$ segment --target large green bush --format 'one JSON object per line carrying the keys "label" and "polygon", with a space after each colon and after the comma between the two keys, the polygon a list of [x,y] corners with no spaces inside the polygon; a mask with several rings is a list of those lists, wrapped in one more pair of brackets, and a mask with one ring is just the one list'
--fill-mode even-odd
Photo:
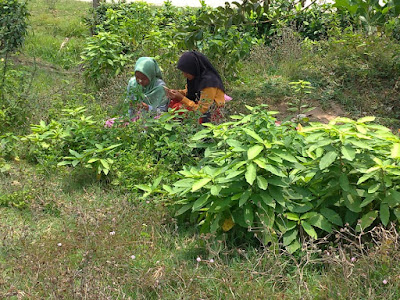
{"label": "large green bush", "polygon": [[21,2],[17,0],[1,0],[0,3],[0,54],[11,53],[15,51],[21,47],[24,41],[25,36],[27,32],[27,21],[28,13],[27,9],[26,2]]}
{"label": "large green bush", "polygon": [[228,231],[234,226],[263,233],[265,243],[282,238],[285,245],[291,253],[300,248],[301,241],[309,237],[313,238],[322,237],[347,223],[358,231],[363,231],[373,224],[381,223],[385,226],[391,222],[400,223],[400,164],[400,139],[383,126],[369,123],[375,119],[369,116],[355,121],[345,118],[338,118],[328,124],[316,123],[304,128],[299,125],[296,129],[292,123],[277,124],[272,112],[267,111],[265,107],[251,108],[251,114],[244,116],[232,116],[234,121],[218,125],[209,125],[193,137],[194,142],[208,140],[203,159],[198,165],[185,167],[179,174],[181,179],[165,189],[175,198],[178,206],[177,215],[188,213],[201,224],[201,232],[215,232]]}

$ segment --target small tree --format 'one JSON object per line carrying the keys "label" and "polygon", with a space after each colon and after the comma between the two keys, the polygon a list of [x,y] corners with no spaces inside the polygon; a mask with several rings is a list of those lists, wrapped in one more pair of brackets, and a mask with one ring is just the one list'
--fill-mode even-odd
{"label": "small tree", "polygon": [[27,18],[29,15],[27,8],[26,2],[20,2],[17,0],[0,0],[0,57],[4,58],[4,62],[3,71],[1,82],[1,87],[0,92],[3,88],[3,87],[7,70],[7,62],[10,54],[18,50],[23,44],[27,30]]}

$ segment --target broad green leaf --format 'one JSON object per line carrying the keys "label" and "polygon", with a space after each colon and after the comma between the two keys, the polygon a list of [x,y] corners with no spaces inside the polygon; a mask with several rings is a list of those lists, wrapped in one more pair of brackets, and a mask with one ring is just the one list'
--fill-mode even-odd
{"label": "broad green leaf", "polygon": [[370,203],[375,199],[375,195],[369,195],[366,197],[365,198],[360,205],[361,209],[362,208],[366,206]]}
{"label": "broad green leaf", "polygon": [[210,132],[210,129],[204,129],[200,131],[195,134],[191,139],[195,141],[198,140],[202,139],[206,137],[207,137]]}
{"label": "broad green leaf", "polygon": [[357,123],[363,123],[372,122],[377,118],[373,116],[367,116],[362,118],[361,118],[357,120]]}
{"label": "broad green leaf", "polygon": [[332,231],[332,226],[330,222],[321,214],[317,214],[315,215],[309,219],[308,220],[308,221],[312,226],[317,227],[329,233],[333,232]]}
{"label": "broad green leaf", "polygon": [[302,215],[301,215],[300,219],[303,220],[305,220],[315,216],[319,214],[316,212],[308,212],[306,213]]}
{"label": "broad green leaf", "polygon": [[374,194],[380,187],[380,183],[378,182],[373,184],[368,188],[368,193],[370,194]]}
{"label": "broad green leaf", "polygon": [[398,207],[393,210],[393,211],[396,217],[398,222],[400,223],[400,207]]}
{"label": "broad green leaf", "polygon": [[259,188],[263,190],[267,190],[268,186],[268,181],[262,176],[257,176],[257,183]]}
{"label": "broad green leaf", "polygon": [[367,132],[367,130],[364,126],[360,125],[356,125],[356,129],[359,130],[357,131],[363,134],[366,134]]}
{"label": "broad green leaf", "polygon": [[276,204],[273,198],[266,192],[261,192],[260,194],[262,199],[265,204],[273,208],[277,207],[276,206]]}
{"label": "broad green leaf", "polygon": [[186,179],[182,179],[178,181],[173,184],[176,187],[182,187],[187,188],[192,187],[193,183],[193,179],[189,178],[184,178]]}
{"label": "broad green leaf", "polygon": [[245,172],[244,168],[243,170],[233,171],[229,171],[227,174],[226,179],[230,179],[235,177],[243,173],[244,172]]}
{"label": "broad green leaf", "polygon": [[287,231],[283,236],[283,245],[286,246],[290,245],[298,236],[298,230],[296,229],[292,229],[294,230]]}
{"label": "broad green leaf", "polygon": [[255,132],[252,130],[247,128],[243,128],[243,130],[246,134],[250,136],[256,140],[261,143],[263,143],[263,139]]}
{"label": "broad green leaf", "polygon": [[147,192],[151,192],[152,191],[151,186],[143,184],[138,184],[140,185],[135,185],[135,187],[139,189]]}
{"label": "broad green leaf", "polygon": [[359,140],[352,138],[348,138],[347,141],[352,144],[362,149],[372,149],[368,144]]}
{"label": "broad green leaf", "polygon": [[359,179],[357,183],[357,185],[359,185],[364,182],[371,178],[371,177],[375,176],[376,170],[380,169],[378,168],[377,168],[373,171],[368,171],[368,173],[367,173],[361,177]]}
{"label": "broad green leaf", "polygon": [[301,246],[301,245],[297,239],[296,239],[288,246],[286,246],[286,250],[287,249],[289,253],[293,254],[295,252],[302,247]]}
{"label": "broad green leaf", "polygon": [[378,211],[374,210],[376,211],[371,211],[364,215],[359,222],[356,227],[356,231],[359,232],[366,229],[367,228],[374,222],[378,215]]}
{"label": "broad green leaf", "polygon": [[320,211],[321,214],[332,223],[341,227],[342,225],[343,227],[343,222],[339,214],[334,211],[334,210],[327,208],[322,208]]}
{"label": "broad green leaf", "polygon": [[242,194],[239,201],[239,207],[243,206],[243,204],[245,204],[250,197],[252,193],[253,192],[249,189],[247,190],[243,193]]}
{"label": "broad green leaf", "polygon": [[298,222],[285,219],[284,220],[281,216],[277,216],[275,220],[275,224],[276,224],[279,231],[283,234],[288,231],[293,229],[297,227],[298,223]]}
{"label": "broad green leaf", "polygon": [[82,158],[83,156],[84,155],[80,154],[76,151],[72,149],[69,149],[69,152],[77,158]]}
{"label": "broad green leaf", "polygon": [[278,187],[273,186],[269,186],[268,190],[273,199],[277,202],[283,207],[287,206],[286,205],[286,202],[284,197],[283,194],[283,189]]}
{"label": "broad green leaf", "polygon": [[208,202],[210,194],[204,194],[196,200],[193,204],[192,211],[198,211],[200,209]]}
{"label": "broad green leaf", "polygon": [[390,215],[389,206],[387,204],[383,203],[381,203],[380,208],[380,218],[383,225],[386,226],[389,222]]}
{"label": "broad green leaf", "polygon": [[109,163],[104,159],[100,159],[101,164],[102,164],[105,169],[110,169]]}
{"label": "broad green leaf", "polygon": [[242,143],[236,140],[230,139],[229,139],[226,141],[229,146],[233,147],[232,151],[237,152],[243,152],[247,150],[242,144]]}
{"label": "broad green leaf", "polygon": [[397,159],[395,158],[400,158],[400,143],[395,143],[392,148],[391,153],[391,157]]}
{"label": "broad green leaf", "polygon": [[211,178],[203,178],[199,180],[194,183],[191,190],[193,192],[198,190],[205,186],[205,185],[211,181]]}
{"label": "broad green leaf", "polygon": [[400,194],[399,192],[394,190],[390,190],[388,196],[384,199],[383,203],[387,203],[390,208],[396,207],[396,206],[400,204]]}
{"label": "broad green leaf", "polygon": [[184,213],[189,210],[192,206],[192,203],[190,203],[183,205],[175,214],[175,216],[178,216]]}
{"label": "broad green leaf", "polygon": [[324,146],[331,145],[332,143],[332,139],[326,139],[319,141],[315,144],[311,145],[307,151],[310,152],[312,152],[317,149],[320,148],[322,149]]}
{"label": "broad green leaf", "polygon": [[337,157],[337,153],[335,151],[331,151],[327,153],[321,158],[319,165],[319,168],[322,170],[327,168],[335,161]]}
{"label": "broad green leaf", "polygon": [[346,207],[352,211],[357,213],[361,212],[361,206],[360,208],[361,202],[361,201],[359,197],[351,194],[350,193],[346,193],[342,196],[344,196],[344,202]]}
{"label": "broad green leaf", "polygon": [[92,163],[97,161],[101,159],[98,158],[92,158],[88,160],[88,163]]}
{"label": "broad green leaf", "polygon": [[288,161],[291,162],[296,163],[297,161],[297,159],[291,154],[282,150],[277,150],[275,151],[274,152],[274,153],[283,159]]}
{"label": "broad green leaf", "polygon": [[292,213],[288,212],[290,213],[285,213],[285,217],[289,220],[298,221],[300,220],[299,215],[295,214],[296,213]]}
{"label": "broad green leaf", "polygon": [[152,186],[153,189],[158,187],[158,186],[163,178],[163,176],[160,176],[156,178],[153,183]]}
{"label": "broad green leaf", "polygon": [[343,157],[344,158],[350,161],[353,161],[355,157],[355,150],[349,145],[346,145],[342,146],[341,150]]}
{"label": "broad green leaf", "polygon": [[218,196],[222,188],[221,186],[217,185],[218,186],[214,185],[213,185],[210,190],[212,195],[217,196]]}
{"label": "broad green leaf", "polygon": [[285,187],[289,187],[289,181],[285,178],[273,176],[268,178],[268,184],[275,185],[273,186]]}
{"label": "broad green leaf", "polygon": [[267,165],[263,168],[266,170],[277,176],[282,177],[286,177],[286,176],[281,170],[276,167],[272,165]]}
{"label": "broad green leaf", "polygon": [[230,198],[226,198],[224,199],[219,199],[215,200],[209,209],[209,212],[218,212],[223,211],[228,208],[231,204],[232,203]]}
{"label": "broad green leaf", "polygon": [[264,146],[260,145],[254,145],[247,151],[247,155],[249,160],[252,160],[260,154],[264,148]]}
{"label": "broad green leaf", "polygon": [[249,204],[247,204],[244,208],[244,220],[248,227],[251,227],[253,224],[254,215],[252,206]]}
{"label": "broad green leaf", "polygon": [[246,228],[248,227],[244,220],[244,217],[243,208],[239,208],[241,209],[236,209],[236,210],[232,212],[232,215],[234,223],[239,225],[240,226],[244,228]]}
{"label": "broad green leaf", "polygon": [[303,220],[301,222],[301,226],[302,226],[306,233],[314,239],[317,239],[318,238],[317,234],[312,226],[307,222]]}
{"label": "broad green leaf", "polygon": [[254,163],[250,163],[247,165],[247,169],[245,175],[246,180],[251,186],[256,178],[256,167]]}
{"label": "broad green leaf", "polygon": [[339,183],[341,188],[345,191],[349,191],[350,187],[349,185],[349,181],[346,173],[342,173],[339,178]]}
{"label": "broad green leaf", "polygon": [[290,211],[296,213],[304,213],[310,211],[312,208],[313,210],[313,205],[311,203],[307,202],[305,203],[287,203],[286,206],[289,210]]}
{"label": "broad green leaf", "polygon": [[163,189],[169,193],[169,194],[173,194],[173,189],[168,185],[163,185]]}
{"label": "broad green leaf", "polygon": [[260,159],[255,159],[254,162],[261,168],[265,169],[267,165],[267,163],[265,159],[263,158],[258,158]]}
{"label": "broad green leaf", "polygon": [[210,227],[210,231],[211,233],[215,233],[218,229],[220,227],[219,223],[220,221],[221,215],[220,213],[215,215],[214,214],[214,219]]}

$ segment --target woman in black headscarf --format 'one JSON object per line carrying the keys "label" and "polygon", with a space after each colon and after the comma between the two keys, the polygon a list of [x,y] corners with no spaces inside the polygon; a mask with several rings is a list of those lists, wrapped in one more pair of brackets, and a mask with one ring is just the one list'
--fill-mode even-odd
{"label": "woman in black headscarf", "polygon": [[167,89],[167,93],[170,98],[181,103],[189,110],[199,110],[203,114],[200,120],[200,123],[210,122],[213,117],[213,112],[216,111],[225,104],[225,90],[220,76],[207,58],[201,53],[194,51],[190,51],[184,53],[180,58],[178,62],[177,68],[182,71],[183,75],[187,80],[186,90],[175,90]]}

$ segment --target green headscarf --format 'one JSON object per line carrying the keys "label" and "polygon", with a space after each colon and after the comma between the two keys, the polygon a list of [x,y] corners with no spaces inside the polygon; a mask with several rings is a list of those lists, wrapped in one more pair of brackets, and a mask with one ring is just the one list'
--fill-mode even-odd
{"label": "green headscarf", "polygon": [[162,74],[160,69],[157,63],[153,58],[149,57],[141,57],[136,61],[134,72],[138,71],[144,74],[150,81],[148,85],[144,87],[137,83],[136,78],[132,77],[128,85],[128,98],[134,101],[140,101],[145,103],[151,106],[152,110],[157,110],[155,109],[160,108],[166,111],[169,99],[166,96],[164,88],[165,84],[162,78]]}

